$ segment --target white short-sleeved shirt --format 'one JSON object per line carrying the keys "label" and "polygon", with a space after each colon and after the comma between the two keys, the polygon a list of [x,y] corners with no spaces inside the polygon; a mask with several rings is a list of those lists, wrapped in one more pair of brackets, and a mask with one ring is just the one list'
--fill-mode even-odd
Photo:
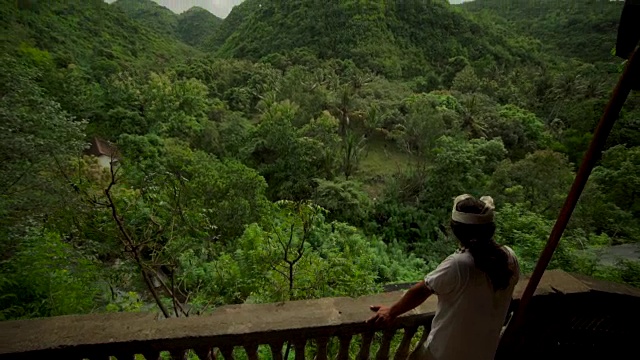
{"label": "white short-sleeved shirt", "polygon": [[425,283],[438,295],[438,304],[430,333],[425,344],[425,350],[436,360],[493,360],[498,346],[499,336],[509,308],[514,288],[519,278],[519,266],[513,250],[506,246],[502,248],[508,253],[510,267],[514,273],[508,287],[504,290],[494,291],[487,275],[476,267],[472,255],[467,251],[459,251],[449,256],[432,272],[425,277]]}

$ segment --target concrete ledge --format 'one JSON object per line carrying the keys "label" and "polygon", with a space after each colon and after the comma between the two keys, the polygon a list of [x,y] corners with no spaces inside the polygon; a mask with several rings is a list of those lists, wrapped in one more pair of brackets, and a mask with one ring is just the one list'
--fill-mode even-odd
{"label": "concrete ledge", "polygon": [[[0,358],[30,358],[47,355],[88,356],[92,354],[102,356],[106,354],[155,352],[163,350],[178,350],[208,346],[235,346],[251,344],[266,344],[344,334],[356,334],[378,330],[363,322],[371,316],[369,305],[390,305],[402,296],[402,292],[392,292],[357,298],[329,298],[281,303],[232,305],[219,308],[211,314],[197,317],[156,320],[154,314],[128,313],[80,315],[28,320],[0,322]],[[616,293],[640,298],[640,290],[581,277],[573,276],[562,271],[552,270],[545,273],[535,296],[577,294],[596,292],[601,294],[609,289]],[[394,325],[395,329],[429,324],[436,309],[437,299],[432,297],[419,307],[399,318]],[[524,277],[517,285],[514,295],[516,301],[520,298],[528,280]]]}
{"label": "concrete ledge", "polygon": [[[190,348],[204,345],[215,346],[220,344],[229,345],[262,344],[298,338],[309,338],[346,333],[356,333],[376,330],[363,322],[372,315],[368,307],[375,304],[390,305],[401,296],[401,291],[357,298],[326,298],[315,300],[295,301],[283,303],[235,305],[221,307],[209,315],[196,317],[155,320],[152,315],[130,314],[79,315],[29,320],[0,322],[0,358],[10,354],[31,353],[57,349],[77,350],[83,353],[90,347],[103,348],[107,346],[112,349],[121,347],[123,352],[135,345],[136,349],[167,350],[174,348]],[[436,307],[435,297],[397,320],[396,328],[429,323]]]}

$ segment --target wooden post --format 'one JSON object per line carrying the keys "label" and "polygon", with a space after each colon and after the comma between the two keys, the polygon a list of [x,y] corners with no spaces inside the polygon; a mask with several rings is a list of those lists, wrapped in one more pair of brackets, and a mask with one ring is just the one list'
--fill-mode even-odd
{"label": "wooden post", "polygon": [[636,49],[627,64],[615,88],[603,115],[598,124],[588,149],[579,168],[578,172],[547,242],[546,246],[542,252],[521,299],[513,320],[510,323],[501,339],[497,358],[513,355],[511,351],[522,344],[522,327],[524,323],[527,308],[552,257],[591,173],[603,150],[607,139],[632,88],[634,80],[638,79],[640,75],[640,54]]}

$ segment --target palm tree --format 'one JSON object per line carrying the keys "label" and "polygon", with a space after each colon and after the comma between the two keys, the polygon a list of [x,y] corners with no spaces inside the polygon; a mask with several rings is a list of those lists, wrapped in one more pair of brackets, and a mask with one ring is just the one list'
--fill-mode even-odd
{"label": "palm tree", "polygon": [[466,96],[462,98],[461,103],[460,116],[461,114],[462,126],[463,130],[468,131],[470,138],[479,138],[486,137],[486,131],[487,125],[485,120],[483,117],[483,110],[479,101],[478,100],[478,96],[474,94],[475,95]]}

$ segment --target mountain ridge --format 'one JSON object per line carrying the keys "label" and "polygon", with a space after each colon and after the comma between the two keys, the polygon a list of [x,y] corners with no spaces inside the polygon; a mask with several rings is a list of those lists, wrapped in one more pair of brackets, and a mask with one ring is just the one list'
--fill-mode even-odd
{"label": "mountain ridge", "polygon": [[203,43],[215,33],[223,22],[223,20],[202,7],[194,6],[186,11],[178,15],[178,25],[176,30],[180,40],[188,44],[197,48],[204,49]]}
{"label": "mountain ridge", "polygon": [[60,67],[74,64],[94,68],[101,68],[100,73],[112,73],[119,69],[127,69],[132,59],[138,59],[152,68],[171,62],[182,56],[193,56],[197,50],[132,20],[119,8],[106,3],[101,0],[76,0],[36,2],[23,2],[17,7],[15,1],[1,0],[4,23],[0,31],[8,35],[2,36],[5,46],[14,51],[20,46],[32,47],[49,52]]}
{"label": "mountain ridge", "polygon": [[304,48],[320,58],[339,58],[352,60],[360,66],[391,77],[410,77],[424,74],[424,69],[445,67],[451,58],[462,57],[472,60],[484,59],[490,64],[508,65],[520,62],[535,62],[527,43],[516,39],[518,35],[506,36],[502,30],[480,22],[468,13],[460,10],[443,0],[399,2],[385,1],[327,3],[310,0],[284,2],[276,1],[247,0],[235,7],[221,25],[217,33],[207,43],[208,47],[222,57],[235,57],[256,60],[272,53],[284,53]]}
{"label": "mountain ridge", "polygon": [[[215,16],[221,18],[225,18],[234,6],[239,5],[237,4],[243,0],[224,0],[222,2],[215,2],[208,0],[185,0],[177,2],[173,0],[152,0],[159,5],[167,8],[175,14],[181,14],[193,7],[200,7],[206,10]],[[103,0],[110,4],[117,0]]]}
{"label": "mountain ridge", "polygon": [[111,5],[120,9],[133,19],[140,21],[146,26],[161,34],[169,36],[174,36],[178,26],[178,19],[176,14],[168,8],[161,5],[151,0],[117,0],[111,4]]}
{"label": "mountain ridge", "polygon": [[132,19],[140,23],[156,32],[165,36],[169,36],[186,44],[197,48],[200,47],[205,38],[210,38],[223,21],[207,10],[198,6],[194,6],[184,12],[177,14],[168,8],[163,6],[152,0],[117,0],[111,5],[120,9],[128,16]]}

